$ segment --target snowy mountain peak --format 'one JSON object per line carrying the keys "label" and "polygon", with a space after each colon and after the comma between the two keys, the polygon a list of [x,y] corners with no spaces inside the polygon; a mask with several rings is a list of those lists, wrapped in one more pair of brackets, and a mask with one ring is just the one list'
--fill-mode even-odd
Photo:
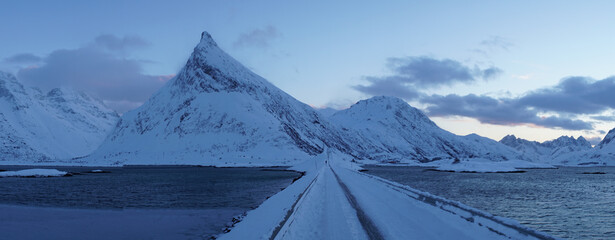
{"label": "snowy mountain peak", "polygon": [[440,128],[424,114],[401,99],[392,97],[375,97],[360,101],[349,108],[338,112],[330,117],[331,121],[341,127],[342,131],[355,132],[361,137],[379,148],[373,148],[371,155],[381,160],[388,161],[407,160],[415,160],[423,162],[427,162],[445,159],[461,159],[480,158],[495,161],[500,161],[510,159],[518,159],[516,153],[511,149],[492,140],[481,137],[475,134],[463,137],[455,135]]}
{"label": "snowy mountain peak", "polygon": [[213,40],[212,36],[206,31],[203,31],[201,35],[201,40],[199,44],[199,46],[212,46],[217,47],[217,43]]}
{"label": "snowy mountain peak", "polygon": [[213,39],[207,32],[203,32],[200,43],[194,49],[185,66],[177,75],[174,80],[170,81],[175,89],[171,89],[172,95],[184,95],[190,92],[193,94],[217,92],[253,92],[257,89],[270,88],[276,88],[261,77],[255,74],[222,50],[218,46]]}
{"label": "snowy mountain peak", "polygon": [[554,148],[559,147],[568,147],[573,146],[585,148],[591,148],[591,144],[586,140],[584,138],[580,137],[576,139],[572,136],[562,136],[554,140],[543,142],[542,144],[548,147]]}
{"label": "snowy mountain peak", "polygon": [[[54,88],[46,94],[45,98],[53,102],[71,102],[69,101],[78,102],[89,102],[97,106],[104,105],[100,100],[93,98],[86,94],[82,92],[75,90],[71,88]],[[109,110],[110,113],[114,111]]]}
{"label": "snowy mountain peak", "polygon": [[15,76],[12,74],[0,71],[0,81],[17,81]]}
{"label": "snowy mountain peak", "polygon": [[80,161],[103,161],[107,164],[173,164],[252,165],[288,165],[321,153],[327,146],[358,157],[366,155],[360,150],[371,146],[351,146],[343,135],[313,109],[295,99],[245,67],[218,47],[211,36],[207,32],[203,32],[201,39],[180,72],[139,108],[123,115],[116,128],[98,150],[89,157]]}
{"label": "snowy mountain peak", "polygon": [[523,155],[524,157],[533,161],[546,162],[550,163],[571,153],[589,150],[592,148],[590,143],[584,137],[575,138],[571,136],[562,136],[553,140],[542,142],[530,141],[523,139],[514,137],[513,135],[508,135],[500,140],[501,143],[515,149]]}
{"label": "snowy mountain peak", "polygon": [[597,146],[597,148],[602,148],[604,147],[613,141],[614,138],[615,140],[615,128],[613,129],[611,129],[603,139]]}
{"label": "snowy mountain peak", "polygon": [[438,127],[421,111],[411,106],[403,100],[395,97],[383,96],[378,96],[359,101],[348,109],[338,112],[331,117],[335,118],[338,114],[365,121],[383,121],[383,123],[393,120],[405,124],[410,124],[415,127],[422,125],[433,127]]}
{"label": "snowy mountain peak", "polygon": [[9,104],[13,110],[17,110],[29,107],[28,101],[25,96],[28,95],[27,91],[22,84],[18,82],[15,76],[9,73],[1,72],[0,70],[0,99],[5,99]]}
{"label": "snowy mountain peak", "polygon": [[514,135],[507,135],[501,139],[500,142],[510,146],[516,144],[518,142],[518,138]]}
{"label": "snowy mountain peak", "polygon": [[57,102],[64,102],[68,101],[66,99],[67,96],[74,96],[77,94],[72,90],[58,88],[54,88],[47,93],[46,98],[47,98],[52,101]]}

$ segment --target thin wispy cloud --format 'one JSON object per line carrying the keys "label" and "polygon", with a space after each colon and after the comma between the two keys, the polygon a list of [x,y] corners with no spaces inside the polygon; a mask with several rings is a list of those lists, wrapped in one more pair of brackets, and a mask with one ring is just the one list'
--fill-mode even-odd
{"label": "thin wispy cloud", "polygon": [[37,63],[43,60],[42,59],[42,58],[33,54],[29,53],[20,53],[22,54],[17,54],[10,57],[4,58],[4,62],[12,64],[30,64]]}
{"label": "thin wispy cloud", "polygon": [[493,54],[499,51],[507,51],[515,45],[512,42],[505,38],[500,36],[490,36],[490,37],[479,42],[477,47],[471,50],[471,51],[479,54],[485,57],[489,57]]}
{"label": "thin wispy cloud", "polygon": [[246,47],[262,48],[266,48],[270,47],[272,41],[281,36],[276,28],[270,25],[269,25],[261,29],[262,28],[255,29],[249,32],[241,34],[238,38],[232,45],[237,48]]}
{"label": "thin wispy cloud", "polygon": [[94,43],[98,46],[111,51],[125,51],[149,46],[149,42],[138,36],[128,36],[120,37],[110,34],[104,34],[99,36],[94,39]]}
{"label": "thin wispy cloud", "polygon": [[500,36],[492,36],[480,42],[480,45],[486,48],[493,49],[500,49],[508,51],[515,44],[513,44],[508,40],[507,39]]}

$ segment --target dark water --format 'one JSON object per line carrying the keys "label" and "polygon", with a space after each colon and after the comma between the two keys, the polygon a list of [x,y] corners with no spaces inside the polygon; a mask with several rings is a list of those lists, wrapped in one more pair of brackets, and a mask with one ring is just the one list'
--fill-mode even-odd
{"label": "dark water", "polygon": [[[299,177],[298,173],[281,169],[235,168],[189,167],[175,166],[153,167],[98,168],[80,167],[48,167],[62,171],[83,173],[69,177],[37,178],[0,178],[0,204],[79,208],[115,209],[122,208],[175,209],[255,208],[265,200],[290,184],[294,178]],[[13,170],[44,167],[30,167],[0,166],[0,169]],[[84,173],[94,169],[107,170],[111,173]]]}
{"label": "dark water", "polygon": [[[368,166],[368,173],[394,181],[480,209],[484,210],[493,214],[514,219],[531,228],[559,237],[573,239],[615,239],[615,167],[564,168],[556,169],[531,169],[524,173],[458,173],[427,171],[423,168],[415,167],[388,167]],[[603,172],[606,174],[582,174],[585,172]]]}

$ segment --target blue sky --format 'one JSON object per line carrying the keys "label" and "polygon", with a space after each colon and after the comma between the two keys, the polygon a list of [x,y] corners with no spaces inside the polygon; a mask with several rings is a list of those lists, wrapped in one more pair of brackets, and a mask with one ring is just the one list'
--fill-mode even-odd
{"label": "blue sky", "polygon": [[223,49],[254,71],[301,101],[316,107],[344,108],[357,101],[375,95],[394,95],[427,112],[441,127],[458,134],[474,133],[500,140],[506,133],[541,142],[563,135],[583,136],[595,141],[615,126],[614,115],[615,99],[609,92],[615,89],[613,62],[615,33],[612,29],[615,19],[612,13],[615,3],[608,1],[391,1],[384,2],[362,1],[174,1],[60,1],[10,1],[4,1],[0,13],[2,40],[0,47],[0,70],[15,73],[24,83],[46,89],[59,86],[71,86],[97,95],[118,111],[125,111],[137,106],[181,68],[204,30],[208,31]]}

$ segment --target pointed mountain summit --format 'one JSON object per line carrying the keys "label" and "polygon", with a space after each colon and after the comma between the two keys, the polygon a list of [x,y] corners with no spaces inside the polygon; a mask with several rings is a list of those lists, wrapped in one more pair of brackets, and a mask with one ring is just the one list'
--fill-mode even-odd
{"label": "pointed mountain summit", "polygon": [[608,148],[609,146],[614,147],[610,145],[615,145],[615,142],[613,141],[615,138],[615,128],[609,131],[603,139],[596,147],[600,149]]}
{"label": "pointed mountain summit", "polygon": [[2,142],[0,146],[0,163],[5,164],[34,164],[48,162],[54,159],[63,159],[84,156],[96,149],[113,127],[119,117],[114,111],[107,108],[102,102],[82,93],[69,89],[53,89],[44,95],[39,89],[24,87],[13,75],[0,72],[0,130]]}
{"label": "pointed mountain summit", "polygon": [[424,162],[446,159],[458,159],[481,158],[493,161],[501,161],[518,159],[519,155],[509,148],[489,139],[471,135],[464,137],[458,136],[440,128],[423,113],[399,98],[381,96],[359,101],[346,110],[339,111],[330,117],[331,121],[350,134],[354,132],[369,143],[379,147],[374,149],[369,153],[377,158],[404,159],[412,159]]}
{"label": "pointed mountain summit", "polygon": [[359,157],[363,156],[356,146],[350,147],[346,142],[347,137],[342,135],[309,106],[300,102],[249,70],[219,48],[210,35],[204,31],[201,39],[181,71],[139,108],[123,115],[117,126],[98,150],[89,157],[80,161],[90,163],[117,164],[185,164],[218,165],[290,165],[307,158],[322,153],[326,147],[336,148],[343,152]]}

